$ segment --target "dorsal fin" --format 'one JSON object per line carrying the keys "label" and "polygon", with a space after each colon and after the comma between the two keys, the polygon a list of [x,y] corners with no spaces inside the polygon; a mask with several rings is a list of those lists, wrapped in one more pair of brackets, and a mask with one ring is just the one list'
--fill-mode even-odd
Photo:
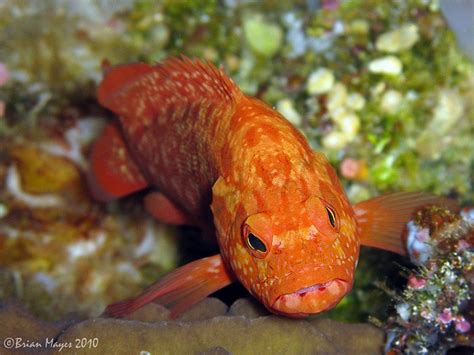
{"label": "dorsal fin", "polygon": [[144,121],[156,118],[162,113],[167,112],[170,106],[183,106],[183,103],[194,104],[198,102],[216,105],[230,105],[243,95],[240,90],[224,72],[210,63],[183,57],[166,59],[163,63],[152,66],[145,64],[134,64],[122,65],[108,70],[98,89],[98,97],[101,104],[121,116],[122,120],[128,122],[136,122],[138,117]]}
{"label": "dorsal fin", "polygon": [[[228,102],[236,100],[242,94],[240,90],[230,78],[220,69],[219,69],[210,62],[202,61],[198,59],[192,60],[184,56],[180,58],[170,58],[155,67],[165,77],[181,91],[194,95],[198,95],[209,100],[213,101],[217,99]],[[183,87],[176,83],[182,83]]]}

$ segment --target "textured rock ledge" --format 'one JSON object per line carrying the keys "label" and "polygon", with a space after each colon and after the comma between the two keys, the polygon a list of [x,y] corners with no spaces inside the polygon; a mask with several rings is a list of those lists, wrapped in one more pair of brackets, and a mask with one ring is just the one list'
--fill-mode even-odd
{"label": "textured rock ledge", "polygon": [[[130,354],[143,351],[153,354],[243,354],[253,353],[266,354],[294,353],[303,354],[370,354],[381,353],[384,339],[384,331],[367,324],[347,324],[325,319],[303,320],[294,320],[267,314],[265,310],[247,299],[239,299],[229,308],[216,298],[208,298],[184,314],[178,320],[169,320],[168,310],[156,304],[150,304],[125,319],[96,318],[77,322],[47,323],[35,319],[16,305],[9,305],[0,309],[0,318],[2,325],[0,329],[0,354],[6,353],[4,339],[21,337],[26,342],[37,342],[41,345],[29,349],[23,348],[8,351],[12,353],[24,353],[28,350],[35,353],[57,353],[59,349],[45,345],[45,340],[54,338],[58,346],[65,343],[62,353],[94,354],[99,353]],[[96,345],[91,344],[77,349],[78,339],[93,340],[98,339]]]}

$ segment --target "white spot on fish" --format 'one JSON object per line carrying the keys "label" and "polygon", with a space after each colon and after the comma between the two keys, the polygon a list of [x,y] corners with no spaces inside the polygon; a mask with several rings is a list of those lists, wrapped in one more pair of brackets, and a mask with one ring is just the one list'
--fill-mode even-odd
{"label": "white spot on fish", "polygon": [[216,259],[212,259],[210,263],[213,267],[217,267],[216,268],[220,266],[222,262],[220,258],[214,258]]}
{"label": "white spot on fish", "polygon": [[209,268],[208,267],[207,272],[215,274],[220,272],[218,271],[220,270],[210,267],[212,268]]}

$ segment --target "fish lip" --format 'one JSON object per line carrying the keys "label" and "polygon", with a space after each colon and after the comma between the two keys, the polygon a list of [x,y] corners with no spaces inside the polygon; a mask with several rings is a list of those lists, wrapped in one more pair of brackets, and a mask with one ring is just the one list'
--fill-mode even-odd
{"label": "fish lip", "polygon": [[314,294],[319,291],[325,291],[333,282],[337,282],[345,288],[344,294],[341,298],[345,296],[350,290],[352,286],[350,281],[340,278],[334,278],[323,282],[317,283],[310,286],[304,287],[292,292],[287,293],[280,295],[276,297],[272,304],[271,308],[272,312],[285,315],[286,316],[298,318],[305,317],[309,316],[310,314],[314,314],[322,312],[333,307],[338,303],[339,303],[340,299],[336,300],[334,304],[330,304],[327,308],[319,310],[318,311],[309,313],[296,311],[294,312],[278,310],[279,307],[276,306],[280,300],[284,300],[285,297],[297,295],[304,298],[308,294]]}
{"label": "fish lip", "polygon": [[305,295],[307,293],[312,292],[318,290],[325,290],[329,284],[333,282],[334,281],[339,280],[344,282],[346,281],[338,279],[334,279],[323,283],[314,284],[314,285],[297,290],[296,292],[290,293],[291,294]]}
{"label": "fish lip", "polygon": [[277,299],[284,296],[296,294],[301,295],[318,290],[322,291],[333,282],[337,281],[345,284],[348,285],[349,283],[348,281],[340,278],[335,278],[321,283],[317,283],[307,287],[302,288],[296,291],[281,295],[277,298]]}

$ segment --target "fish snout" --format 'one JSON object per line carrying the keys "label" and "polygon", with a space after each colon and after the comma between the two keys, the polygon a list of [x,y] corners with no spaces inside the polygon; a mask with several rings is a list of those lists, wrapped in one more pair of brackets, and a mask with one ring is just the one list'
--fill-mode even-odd
{"label": "fish snout", "polygon": [[311,286],[302,288],[294,292],[281,295],[275,300],[271,308],[275,312],[292,317],[303,317],[330,309],[337,305],[342,298],[351,290],[352,286],[350,282],[340,279],[334,279],[326,282],[315,284]]}

